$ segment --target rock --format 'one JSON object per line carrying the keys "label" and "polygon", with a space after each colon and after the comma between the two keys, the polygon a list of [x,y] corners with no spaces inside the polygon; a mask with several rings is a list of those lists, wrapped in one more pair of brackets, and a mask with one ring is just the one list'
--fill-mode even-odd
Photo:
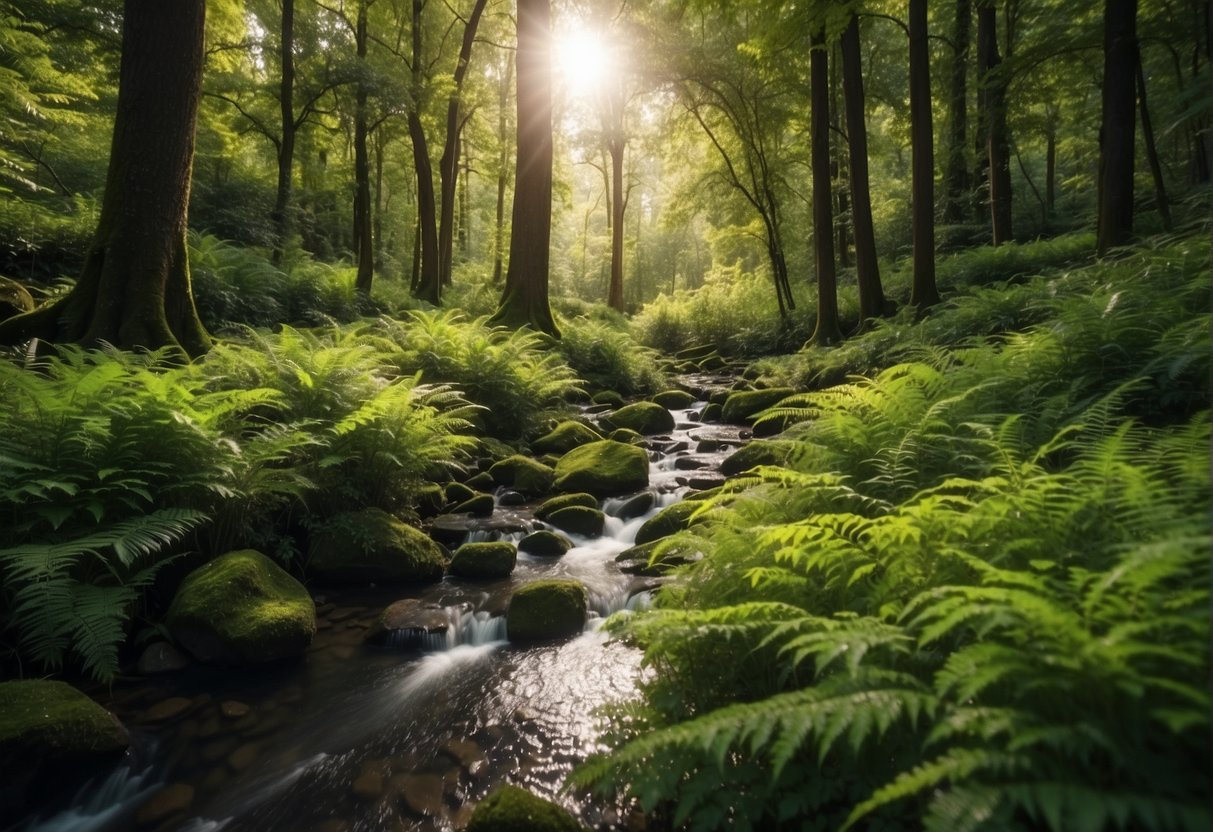
{"label": "rock", "polygon": [[136,815],[136,823],[141,826],[153,826],[179,813],[185,812],[193,803],[195,791],[192,786],[182,783],[174,783],[161,789],[146,802],[138,811]]}
{"label": "rock", "polygon": [[501,493],[498,497],[498,504],[504,507],[514,507],[524,505],[527,501],[527,496],[515,490],[508,490]]}
{"label": "rock", "polygon": [[727,476],[731,476],[742,473],[754,467],[762,465],[783,465],[792,449],[790,443],[766,440],[759,440],[751,442],[726,458],[721,464],[720,469],[721,473]]}
{"label": "rock", "polygon": [[742,391],[732,393],[724,403],[721,418],[726,422],[735,424],[750,423],[756,414],[777,404],[784,399],[796,393],[792,388],[780,387],[760,390]]}
{"label": "rock", "polygon": [[700,454],[709,453],[714,453],[720,450],[722,446],[722,443],[716,440],[709,439],[698,441],[695,448],[695,452]]}
{"label": "rock", "polygon": [[407,598],[393,603],[386,607],[365,635],[365,640],[369,642],[382,643],[389,642],[407,644],[420,641],[423,636],[430,634],[445,633],[451,621],[451,612],[439,605],[412,598]]}
{"label": "rock", "polygon": [[655,495],[649,491],[644,491],[629,499],[620,506],[616,513],[617,518],[625,521],[639,517],[648,512],[653,506],[655,502]]}
{"label": "rock", "polygon": [[141,675],[156,675],[178,671],[189,665],[189,659],[170,643],[163,641],[158,641],[149,645],[141,654],[136,665],[136,672]]}
{"label": "rock", "polygon": [[556,466],[556,488],[568,492],[587,492],[599,497],[626,494],[648,487],[649,461],[643,449],[610,440],[604,440],[583,445],[565,454]]}
{"label": "rock", "polygon": [[701,501],[717,495],[721,492],[724,481],[722,480],[721,484],[710,488],[688,494],[684,497],[684,501]]}
{"label": "rock", "polygon": [[477,805],[466,828],[466,832],[581,832],[582,828],[569,812],[552,802],[536,796],[518,786],[504,785],[495,789]]}
{"label": "rock", "polygon": [[584,627],[588,606],[588,591],[579,581],[566,579],[538,580],[520,587],[511,598],[506,618],[507,635],[511,642],[524,643],[557,639],[580,633]]}
{"label": "rock", "polygon": [[701,413],[701,420],[705,422],[721,421],[723,409],[721,404],[715,403],[709,403]]}
{"label": "rock", "polygon": [[226,700],[220,703],[220,711],[224,717],[231,719],[238,719],[247,716],[251,710],[250,706],[242,702],[234,700]]}
{"label": "rock", "polygon": [[375,508],[368,509],[335,516],[314,536],[308,562],[308,572],[319,580],[348,583],[393,582],[424,582],[441,580],[449,557],[443,548],[420,531]]}
{"label": "rock", "polygon": [[457,482],[452,482],[447,484],[444,490],[447,505],[456,505],[477,496],[477,492],[472,488],[465,484]]}
{"label": "rock", "polygon": [[587,426],[573,420],[567,420],[560,423],[548,433],[534,441],[531,445],[532,450],[539,454],[553,453],[560,454],[566,453],[574,448],[603,438],[598,432]]}
{"label": "rock", "polygon": [[516,564],[517,550],[513,544],[506,542],[479,542],[462,544],[454,554],[448,568],[448,574],[471,579],[493,579],[507,577],[513,570]]}
{"label": "rock", "polygon": [[362,772],[353,782],[351,788],[355,796],[369,800],[376,800],[383,794],[384,786],[383,773],[379,767],[367,767]]}
{"label": "rock", "polygon": [[456,547],[462,543],[471,532],[487,532],[495,535],[512,534],[527,531],[529,517],[524,518],[512,513],[496,512],[489,517],[479,518],[461,514],[442,515],[432,520],[429,527],[430,534],[436,541],[447,546]]}
{"label": "rock", "polygon": [[670,389],[651,396],[651,401],[669,410],[687,409],[691,407],[695,400],[694,396],[682,390],[674,389]]}
{"label": "rock", "polygon": [[541,504],[535,512],[535,517],[546,521],[552,513],[560,509],[572,506],[581,506],[595,509],[599,508],[599,501],[594,495],[583,492],[564,494],[550,499]]}
{"label": "rock", "polygon": [[593,396],[592,400],[595,404],[606,405],[617,408],[623,406],[624,401],[621,395],[613,390],[603,390]]}
{"label": "rock", "polygon": [[663,541],[657,540],[635,546],[625,550],[616,557],[616,562],[623,573],[651,577],[663,576],[676,567],[698,560],[698,553],[688,547],[677,544],[669,547],[655,558],[654,553]]}
{"label": "rock", "polygon": [[689,527],[691,515],[701,507],[695,503],[683,501],[667,507],[645,522],[636,533],[635,544],[643,544],[661,539]]}
{"label": "rock", "polygon": [[443,779],[437,774],[408,774],[401,778],[401,796],[408,809],[417,815],[434,816],[441,814],[443,810]]}
{"label": "rock", "polygon": [[0,277],[0,320],[4,320],[19,314],[31,311],[35,308],[35,303],[31,294],[19,283],[6,277]]}
{"label": "rock", "polygon": [[193,704],[192,700],[182,697],[173,697],[156,703],[143,712],[138,719],[142,723],[156,723],[167,722],[181,716],[191,709]]}
{"label": "rock", "polygon": [[709,403],[718,405],[722,407],[730,395],[735,392],[730,389],[719,389],[712,392],[708,398]]}
{"label": "rock", "polygon": [[563,531],[587,537],[596,537],[602,534],[605,524],[605,515],[599,509],[580,506],[569,506],[555,511],[548,516],[547,521]]}
{"label": "rock", "polygon": [[696,364],[697,368],[702,372],[712,372],[723,369],[728,366],[728,362],[720,356],[715,354],[708,356]]}
{"label": "rock", "polygon": [[447,504],[444,488],[433,483],[427,483],[419,488],[415,493],[415,508],[419,517],[425,518],[434,516],[440,513]]}
{"label": "rock", "polygon": [[493,497],[488,494],[477,494],[477,495],[456,505],[452,510],[452,513],[459,514],[466,514],[478,517],[487,517],[492,515],[495,506]]}
{"label": "rock", "polygon": [[476,775],[487,763],[487,756],[477,743],[467,740],[456,740],[449,741],[443,749],[454,758],[469,775]]}
{"label": "rock", "polygon": [[688,456],[675,457],[674,464],[674,469],[682,471],[698,470],[709,466],[708,461],[696,456]]}
{"label": "rock", "polygon": [[626,428],[644,435],[662,434],[675,428],[675,420],[671,413],[664,407],[653,402],[642,401],[625,406],[602,418],[602,424],[613,429]]}
{"label": "rock", "polygon": [[488,471],[496,485],[510,486],[521,493],[537,497],[550,491],[555,477],[554,471],[546,465],[523,455],[514,455],[495,463]]}
{"label": "rock", "polygon": [[700,492],[718,489],[726,482],[726,478],[722,475],[710,473],[697,473],[688,479],[687,484],[690,488]]}
{"label": "rock", "polygon": [[572,542],[562,535],[546,530],[541,530],[530,534],[523,538],[518,545],[518,550],[534,555],[544,557],[557,557],[562,556],[573,547]]}
{"label": "rock", "polygon": [[242,550],[226,554],[195,570],[187,576],[176,593],[166,618],[167,627],[177,641],[197,659],[207,663],[244,664],[265,662],[304,653],[316,631],[315,608],[311,597],[301,584],[262,554],[253,550]]}
{"label": "rock", "polygon": [[491,475],[486,471],[482,471],[466,480],[465,484],[469,487],[478,491],[490,491],[495,487],[495,483]]}
{"label": "rock", "polygon": [[258,746],[254,743],[246,743],[239,747],[228,756],[226,761],[228,766],[235,772],[240,772],[249,767],[255,760],[259,752]]}
{"label": "rock", "polygon": [[640,434],[633,430],[625,428],[620,428],[611,431],[608,438],[613,441],[620,442],[631,445],[636,445],[644,442],[644,437]]}

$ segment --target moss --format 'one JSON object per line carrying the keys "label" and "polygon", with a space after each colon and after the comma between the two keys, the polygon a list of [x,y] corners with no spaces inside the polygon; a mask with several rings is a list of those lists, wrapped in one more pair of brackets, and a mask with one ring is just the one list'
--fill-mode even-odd
{"label": "moss", "polygon": [[478,804],[467,825],[466,832],[580,832],[582,828],[569,812],[550,801],[540,798],[517,786],[504,785],[497,788]]}
{"label": "moss", "polygon": [[619,428],[612,431],[608,437],[610,440],[632,445],[637,445],[644,442],[644,437],[635,431],[627,428]]}
{"label": "moss", "polygon": [[596,393],[592,398],[593,404],[607,405],[611,407],[621,407],[624,403],[623,397],[619,393],[612,390],[606,390]]}
{"label": "moss", "polygon": [[535,512],[535,516],[541,520],[546,520],[554,511],[571,506],[582,506],[588,508],[599,508],[599,501],[594,495],[583,492],[565,494],[554,497],[542,503]]}
{"label": "moss", "polygon": [[420,517],[431,517],[439,514],[447,503],[445,491],[440,485],[429,483],[419,488],[416,495],[416,511]]}
{"label": "moss", "polygon": [[506,577],[512,572],[516,565],[517,551],[514,545],[506,542],[478,542],[464,544],[457,549],[453,556],[448,569],[449,574],[472,579],[492,579]]}
{"label": "moss", "polygon": [[709,403],[703,410],[700,415],[702,421],[707,422],[720,421],[723,409],[721,404],[715,403]]}
{"label": "moss", "polygon": [[495,484],[509,486],[528,496],[537,496],[550,492],[555,476],[554,471],[546,465],[528,457],[515,454],[492,465],[488,472]]}
{"label": "moss", "polygon": [[774,441],[753,441],[726,458],[720,466],[721,473],[727,476],[732,476],[761,465],[783,465],[793,447],[789,443]]}
{"label": "moss", "polygon": [[540,454],[553,453],[561,454],[566,453],[574,448],[587,443],[600,440],[604,438],[591,428],[578,422],[568,420],[560,423],[548,433],[532,442],[533,451]]}
{"label": "moss", "polygon": [[792,388],[780,387],[761,390],[738,391],[731,394],[723,405],[722,418],[726,422],[738,424],[748,422],[758,413],[777,404],[785,398],[796,393]]}
{"label": "moss", "polygon": [[64,682],[48,680],[17,680],[0,682],[0,762],[6,772],[10,766],[25,768],[47,761],[74,761],[118,755],[129,746],[129,737],[113,715],[79,691]]}
{"label": "moss", "polygon": [[460,514],[461,513],[479,517],[487,517],[492,515],[494,508],[494,499],[491,495],[485,494],[478,494],[453,507],[452,513]]}
{"label": "moss", "polygon": [[466,482],[467,486],[478,491],[485,491],[492,490],[496,484],[490,474],[486,471],[482,471],[469,478]]}
{"label": "moss", "polygon": [[447,504],[454,505],[465,501],[475,496],[477,492],[472,488],[462,483],[456,482],[449,482],[445,488],[445,496]]}
{"label": "moss", "polygon": [[685,529],[690,525],[690,517],[700,507],[694,502],[679,502],[664,509],[644,523],[637,532],[635,540],[636,544],[642,544],[655,541]]}
{"label": "moss", "polygon": [[506,626],[510,641],[523,643],[556,639],[577,634],[583,630],[588,606],[588,591],[579,581],[566,579],[552,579],[537,581],[524,585],[514,593],[507,611]]}
{"label": "moss", "polygon": [[169,630],[182,645],[201,661],[240,664],[270,661],[303,653],[316,631],[314,603],[304,586],[262,554],[253,550],[242,550],[226,554],[199,568],[186,577],[172,602],[166,620]]}
{"label": "moss", "polygon": [[695,399],[693,395],[685,391],[676,389],[659,392],[651,397],[651,401],[669,410],[682,409],[688,408],[694,403]]}
{"label": "moss", "polygon": [[518,545],[519,550],[534,555],[544,557],[561,557],[572,547],[572,543],[563,535],[546,530],[541,530],[532,533],[523,538]]}
{"label": "moss", "polygon": [[717,347],[713,344],[701,344],[701,345],[685,348],[674,353],[674,357],[679,360],[689,360],[698,361],[717,353]]}
{"label": "moss", "polygon": [[605,524],[605,515],[599,509],[580,506],[569,506],[550,512],[546,521],[566,532],[589,537],[596,537],[602,534]]}
{"label": "moss", "polygon": [[640,490],[648,486],[649,461],[644,449],[609,440],[587,444],[575,449],[563,456],[556,467],[556,488],[568,492],[587,492],[599,497],[620,495]]}
{"label": "moss", "polygon": [[309,573],[323,580],[351,583],[368,582],[420,582],[441,580],[449,558],[443,548],[420,531],[377,509],[366,509],[334,517],[314,536],[308,563]]}
{"label": "moss", "polygon": [[666,408],[653,402],[643,401],[625,406],[604,417],[602,423],[614,429],[626,428],[644,435],[660,434],[673,430],[675,423],[674,417]]}

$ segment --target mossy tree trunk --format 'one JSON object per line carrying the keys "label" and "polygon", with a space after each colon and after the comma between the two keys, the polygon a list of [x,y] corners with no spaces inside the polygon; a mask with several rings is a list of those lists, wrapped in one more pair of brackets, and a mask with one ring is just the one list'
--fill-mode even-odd
{"label": "mossy tree trunk", "polygon": [[551,92],[551,18],[550,0],[519,0],[517,11],[517,141],[515,194],[512,215],[510,252],[504,291],[498,308],[490,323],[514,328],[528,326],[557,337],[559,333],[550,309],[548,296],[553,166],[553,146]]}
{"label": "mossy tree trunk", "polygon": [[934,227],[934,164],[929,57],[927,38],[927,0],[909,0],[909,66],[912,154],[912,254],[913,271],[911,303],[921,311],[939,302],[935,276]]}
{"label": "mossy tree trunk", "polygon": [[364,294],[370,295],[374,277],[374,252],[368,140],[370,130],[368,120],[368,85],[366,66],[369,37],[367,16],[369,3],[365,0],[360,0],[354,32],[357,58],[361,69],[356,88],[353,144],[354,148],[355,195],[353,209],[354,224],[353,232],[357,261],[355,289]]}
{"label": "mossy tree trunk", "polygon": [[193,357],[209,349],[209,339],[199,320],[192,296],[186,246],[187,214],[203,59],[205,0],[125,0],[119,94],[106,184],[99,220],[79,281],[69,293],[54,303],[0,324],[0,343],[22,343],[32,338],[94,346],[105,342],[124,349],[174,347]]}
{"label": "mossy tree trunk", "polygon": [[811,38],[810,72],[811,92],[811,154],[813,225],[815,264],[818,291],[816,327],[810,342],[821,347],[841,342],[842,336],[838,316],[832,211],[830,149],[829,85],[828,54],[824,30],[818,30]]}

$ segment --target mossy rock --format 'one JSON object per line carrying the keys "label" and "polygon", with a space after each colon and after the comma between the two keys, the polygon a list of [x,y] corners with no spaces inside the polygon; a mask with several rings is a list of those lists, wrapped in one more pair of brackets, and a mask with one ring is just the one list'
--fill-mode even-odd
{"label": "mossy rock", "polygon": [[651,401],[669,410],[685,409],[691,407],[695,400],[694,396],[686,391],[675,389],[671,389],[656,394],[651,397]]}
{"label": "mossy rock", "polygon": [[658,555],[654,556],[658,548],[664,542],[659,539],[645,543],[636,545],[625,550],[618,555],[615,560],[621,571],[627,574],[649,577],[659,577],[667,574],[677,567],[693,562],[698,558],[698,553],[690,547],[675,543],[667,547]]}
{"label": "mossy rock", "polygon": [[704,501],[716,496],[723,492],[723,486],[717,486],[700,491],[690,492],[682,500],[691,502]]}
{"label": "mossy rock", "polygon": [[708,398],[709,403],[722,407],[729,397],[734,391],[730,389],[718,389],[713,391]]}
{"label": "mossy rock", "polygon": [[605,524],[605,515],[599,509],[580,506],[569,506],[552,511],[545,520],[563,531],[587,537],[596,537],[602,534]]}
{"label": "mossy rock", "polygon": [[560,509],[575,506],[580,506],[595,509],[599,508],[599,501],[594,495],[583,492],[565,494],[554,497],[542,503],[535,512],[536,518],[546,521],[551,514]]}
{"label": "mossy rock", "polygon": [[708,403],[699,416],[703,422],[715,422],[721,420],[723,409],[722,405],[717,403]]}
{"label": "mossy rock", "polygon": [[475,807],[465,832],[581,832],[582,828],[568,811],[552,802],[536,796],[518,786],[504,785],[497,788]]}
{"label": "mossy rock", "polygon": [[592,398],[593,404],[606,405],[615,408],[622,407],[624,403],[624,399],[618,392],[611,390],[604,390],[595,394]]}
{"label": "mossy rock", "polygon": [[494,498],[488,494],[476,494],[475,496],[458,504],[452,508],[451,513],[460,514],[467,514],[477,517],[488,517],[492,515],[494,508]]}
{"label": "mossy rock", "polygon": [[721,473],[727,476],[734,476],[761,465],[784,465],[793,446],[786,442],[761,440],[754,440],[724,459],[720,467]]}
{"label": "mossy rock", "polygon": [[548,433],[534,441],[531,446],[534,452],[540,454],[552,453],[561,454],[566,453],[574,448],[603,438],[598,432],[587,426],[575,421],[567,420],[560,423]]}
{"label": "mossy rock", "polygon": [[228,553],[191,572],[179,587],[166,616],[166,625],[178,643],[200,661],[224,664],[247,664],[271,661],[301,654],[309,645],[316,631],[315,608],[312,598],[302,584],[262,554],[253,550],[241,550]]}
{"label": "mossy rock", "polygon": [[667,507],[645,522],[637,532],[635,540],[636,544],[642,544],[655,541],[685,529],[689,527],[691,515],[700,508],[694,501],[690,502],[683,501]]}
{"label": "mossy rock", "polygon": [[496,485],[496,483],[491,475],[486,471],[481,471],[465,481],[467,486],[477,491],[488,491],[493,489]]}
{"label": "mossy rock", "polygon": [[623,407],[602,418],[603,424],[615,429],[626,428],[643,435],[661,434],[673,430],[675,426],[675,418],[664,406],[648,401],[641,401]]}
{"label": "mossy rock", "polygon": [[541,557],[561,557],[573,547],[572,543],[566,536],[547,530],[541,530],[532,533],[523,538],[518,545],[518,549],[529,554]]}
{"label": "mossy rock", "polygon": [[583,630],[588,609],[588,591],[579,581],[567,579],[538,580],[520,587],[512,597],[507,611],[506,624],[508,637],[511,642],[524,643],[557,639],[575,635]]}
{"label": "mossy rock", "polygon": [[556,467],[556,488],[566,492],[586,492],[599,497],[622,495],[646,488],[649,482],[649,461],[644,449],[610,440],[603,440],[578,447],[563,456]]}
{"label": "mossy rock", "polygon": [[792,388],[782,387],[765,389],[735,392],[730,395],[723,405],[722,418],[725,422],[736,424],[748,423],[758,413],[777,404],[784,399],[797,393]]}
{"label": "mossy rock", "polygon": [[541,495],[550,491],[555,477],[553,469],[529,457],[515,454],[496,463],[487,471],[497,485],[510,486],[521,493],[533,496]]}
{"label": "mossy rock", "polygon": [[645,441],[644,437],[635,431],[627,428],[619,428],[610,432],[608,438],[609,440],[631,445],[639,445]]}
{"label": "mossy rock", "polygon": [[622,520],[630,520],[641,516],[649,511],[654,505],[656,499],[654,494],[650,491],[645,491],[632,497],[622,504],[616,513],[617,517]]}
{"label": "mossy rock", "polygon": [[456,482],[451,482],[446,485],[444,492],[447,505],[456,505],[477,496],[476,490],[462,483]]}
{"label": "mossy rock", "polygon": [[509,576],[516,566],[517,550],[513,544],[506,542],[476,542],[463,544],[454,553],[448,568],[448,574],[471,579],[495,579]]}
{"label": "mossy rock", "polygon": [[314,536],[307,566],[309,574],[322,581],[345,583],[395,582],[427,582],[441,580],[450,557],[444,548],[420,531],[377,509],[370,508],[334,517]]}
{"label": "mossy rock", "polygon": [[435,483],[428,483],[417,490],[415,502],[417,514],[422,518],[439,515],[447,504],[445,489]]}

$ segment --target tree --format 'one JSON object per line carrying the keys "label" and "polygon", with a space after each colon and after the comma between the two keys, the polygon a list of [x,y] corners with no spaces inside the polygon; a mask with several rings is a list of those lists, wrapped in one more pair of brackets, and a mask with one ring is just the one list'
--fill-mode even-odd
{"label": "tree", "polygon": [[1138,55],[1136,31],[1137,0],[1106,0],[1104,22],[1104,61],[1098,178],[1098,219],[1097,250],[1102,256],[1111,248],[1126,243],[1132,234],[1133,223],[1135,104],[1135,77]]}
{"label": "tree", "polygon": [[198,318],[192,297],[186,246],[187,213],[203,63],[205,0],[125,0],[118,100],[105,190],[97,227],[79,280],[69,293],[53,303],[0,324],[0,343],[19,343],[34,338],[96,346],[105,342],[125,349],[173,347],[192,357],[206,352],[210,341]]}
{"label": "tree", "polygon": [[1012,239],[1012,197],[1010,173],[1010,149],[1006,99],[1008,85],[1006,71],[1001,69],[996,28],[996,11],[993,0],[979,0],[977,33],[978,81],[983,114],[981,122],[988,165],[988,182],[993,244],[997,246]]}
{"label": "tree", "polygon": [[518,0],[517,19],[517,139],[515,196],[512,213],[510,253],[504,291],[497,310],[489,322],[515,328],[526,325],[559,338],[559,332],[551,312],[548,299],[553,167],[552,107],[551,102],[551,47],[550,0]]}
{"label": "tree", "polygon": [[817,346],[827,346],[839,343],[843,339],[838,320],[836,273],[834,259],[832,201],[830,190],[830,137],[828,53],[824,29],[818,29],[811,38],[810,70],[811,94],[811,140],[813,227],[815,266],[818,294],[816,327],[810,341]]}
{"label": "tree", "polygon": [[967,160],[968,122],[967,78],[970,47],[972,0],[955,0],[955,25],[953,35],[953,56],[948,101],[948,132],[947,155],[944,179],[944,221],[956,224],[964,220],[969,197],[968,164]]}
{"label": "tree", "polygon": [[934,242],[934,166],[929,57],[927,39],[927,0],[909,0],[909,63],[912,154],[912,253],[913,271],[911,303],[920,311],[939,302],[935,279]]}
{"label": "tree", "polygon": [[416,297],[436,305],[441,302],[441,277],[437,228],[437,209],[427,140],[421,116],[421,101],[425,84],[422,45],[422,13],[425,0],[412,0],[411,37],[412,47],[411,60],[413,100],[409,108],[407,118],[409,133],[412,143],[415,175],[417,184],[417,212],[419,251],[419,268],[413,292]]}

